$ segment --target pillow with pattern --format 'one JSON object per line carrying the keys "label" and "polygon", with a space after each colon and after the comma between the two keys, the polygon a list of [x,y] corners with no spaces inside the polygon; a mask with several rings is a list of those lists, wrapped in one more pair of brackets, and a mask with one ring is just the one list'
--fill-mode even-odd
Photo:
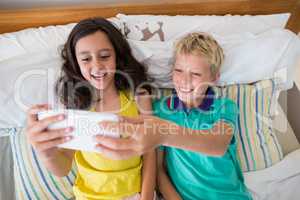
{"label": "pillow with pattern", "polygon": [[288,21],[290,14],[285,12],[284,14],[262,15],[251,16],[249,15],[227,15],[223,16],[207,15],[196,15],[192,16],[184,15],[171,16],[163,15],[132,15],[118,14],[117,17],[123,25],[123,32],[126,37],[130,39],[144,41],[166,41],[178,38],[189,32],[198,31],[214,34],[218,34],[223,36],[232,34],[236,34],[248,32],[254,34],[258,34],[270,29],[277,28],[283,29]]}

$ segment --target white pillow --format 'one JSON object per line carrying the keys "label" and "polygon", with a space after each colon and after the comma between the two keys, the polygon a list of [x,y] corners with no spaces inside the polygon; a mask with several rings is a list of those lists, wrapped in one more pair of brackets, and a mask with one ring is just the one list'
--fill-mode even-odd
{"label": "white pillow", "polygon": [[[265,79],[277,77],[281,79],[284,83],[284,89],[292,88],[295,72],[296,63],[300,57],[300,39],[293,33],[291,31],[279,29],[272,29],[258,34],[244,33],[222,36],[213,34],[213,36],[223,48],[225,56],[225,61],[221,68],[221,77],[218,85],[225,85],[237,83],[249,83]],[[172,65],[174,59],[173,54],[173,46],[174,40],[165,42],[155,41],[144,41],[130,40],[130,41],[144,47],[141,49],[146,55],[153,55],[143,62],[148,66],[148,73],[153,77],[160,87],[172,87],[171,75]]]}
{"label": "white pillow", "polygon": [[[26,111],[31,104],[44,103],[56,104],[54,96],[54,85],[59,75],[62,62],[60,54],[62,45],[66,42],[68,36],[75,24],[71,24],[58,26],[51,26],[40,28],[32,28],[13,33],[8,33],[0,35],[0,72],[1,76],[0,83],[0,128],[4,128],[24,126],[26,118]],[[133,54],[139,61],[143,61],[147,55],[142,52],[139,44],[134,44],[129,41]],[[117,19],[113,18],[113,23],[118,23]]]}
{"label": "white pillow", "polygon": [[[51,50],[60,51],[59,47],[65,43],[67,39],[69,34],[76,23],[69,23],[71,24],[52,26],[43,27],[35,28],[30,28],[23,30],[17,32],[11,33],[0,34],[0,62],[6,59],[12,58],[19,55],[30,53],[34,53],[43,51],[47,51]],[[118,29],[122,30],[122,24],[119,19],[113,17],[107,19],[114,24]]]}
{"label": "white pillow", "polygon": [[166,41],[178,38],[188,32],[196,31],[200,31],[224,36],[234,34],[247,32],[256,34],[275,28],[284,28],[289,18],[290,14],[288,13],[282,13],[284,14],[262,15],[251,16],[249,15],[229,15],[221,16],[209,15],[203,16],[199,15],[189,16],[176,15],[178,16],[156,15],[130,15],[118,14],[116,17],[122,21],[124,25],[123,29],[124,33],[129,39],[138,40],[161,41]]}

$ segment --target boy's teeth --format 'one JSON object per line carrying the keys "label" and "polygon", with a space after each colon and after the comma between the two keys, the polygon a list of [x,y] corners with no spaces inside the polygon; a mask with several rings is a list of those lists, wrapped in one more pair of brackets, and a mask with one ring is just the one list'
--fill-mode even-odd
{"label": "boy's teeth", "polygon": [[191,92],[193,90],[191,89],[187,89],[181,88],[179,89],[183,92]]}

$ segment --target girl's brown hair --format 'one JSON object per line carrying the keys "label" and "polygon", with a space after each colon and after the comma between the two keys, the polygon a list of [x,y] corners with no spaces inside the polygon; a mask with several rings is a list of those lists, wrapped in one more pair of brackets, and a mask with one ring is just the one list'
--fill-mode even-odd
{"label": "girl's brown hair", "polygon": [[[106,34],[113,46],[116,54],[116,64],[115,85],[118,90],[128,90],[132,88],[135,91],[138,86],[148,81],[146,73],[145,67],[133,57],[129,44],[119,30],[109,21],[103,18],[92,18],[80,21],[72,30],[64,46],[61,54],[63,59],[62,73],[55,86],[55,91],[60,101],[66,108],[77,109],[87,109],[91,106],[94,96],[94,87],[82,76],[76,57],[75,50],[75,46],[78,40],[97,31],[101,31]],[[146,88],[150,93],[150,88],[146,87]]]}

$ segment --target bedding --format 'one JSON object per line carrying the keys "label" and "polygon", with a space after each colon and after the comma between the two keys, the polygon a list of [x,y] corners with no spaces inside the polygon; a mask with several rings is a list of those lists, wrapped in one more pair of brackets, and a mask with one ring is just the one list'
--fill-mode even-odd
{"label": "bedding", "polygon": [[255,15],[257,16],[246,15],[242,16],[238,15],[227,15],[223,16],[209,15],[199,15],[189,16],[179,15],[175,16],[159,15],[131,15],[119,14],[116,16],[123,24],[122,30],[127,38],[135,40],[150,41],[166,41],[173,40],[189,32],[198,31],[226,36],[225,35],[237,34],[246,32],[254,34],[258,34],[270,29],[277,28],[283,29],[288,21],[290,14],[288,13],[281,13],[283,14],[263,15]]}
{"label": "bedding", "polygon": [[245,183],[253,196],[254,200],[298,200],[300,195],[299,185],[300,183],[300,149],[298,149],[289,154],[280,162],[267,169],[251,172],[244,173]]}
{"label": "bedding", "polygon": [[[296,65],[299,57],[300,57],[300,39],[293,33],[287,30],[277,29],[272,29],[259,34],[246,33],[235,34],[224,36],[213,34],[214,37],[222,47],[225,55],[225,59],[221,69],[221,75],[218,85],[226,85],[236,83],[249,83],[269,78],[277,77],[282,79],[284,89],[288,89],[292,87],[294,78]],[[148,57],[144,62],[148,68],[148,73],[154,78],[155,82],[161,87],[172,87],[171,74],[173,59],[174,59],[173,50],[174,40],[164,42],[158,41],[141,41],[129,39],[129,41],[144,47],[141,49]]]}
{"label": "bedding", "polygon": [[[0,119],[0,127],[5,128],[10,127],[23,126],[25,119],[25,112],[28,106],[36,103],[47,102],[51,104],[55,103],[52,87],[59,71],[61,64],[60,54],[61,46],[66,40],[68,34],[75,24],[66,24],[68,25],[52,26],[40,28],[33,28],[13,33],[0,34],[0,73],[3,77],[0,81],[0,102],[2,106],[0,109],[0,114],[7,117]],[[293,79],[294,62],[300,54],[300,43],[299,38],[289,31],[280,29],[272,29],[256,35],[249,33],[232,34],[224,36],[214,35],[224,49],[226,57],[222,70],[220,85],[236,83],[248,83],[264,79],[273,77],[275,72],[279,70],[286,70],[285,74],[290,78],[286,79],[286,90],[292,85]],[[154,79],[154,84],[160,87],[172,87],[170,72],[173,60],[173,55],[172,50],[174,41],[168,41],[164,42],[156,41],[141,41],[128,39],[129,43],[132,47],[133,53],[138,60],[144,62],[148,68],[148,72]],[[118,18],[111,18],[112,22],[122,30],[122,25]],[[281,23],[283,27],[283,23],[284,19]]]}
{"label": "bedding", "polygon": [[[50,26],[35,28],[30,28],[22,30],[17,32],[0,34],[0,62],[5,61],[8,59],[30,53],[34,53],[45,52],[50,51],[55,53],[60,54],[61,45],[65,43],[70,32],[75,25],[75,23],[71,23],[64,25]],[[120,22],[117,18],[112,17],[107,19],[114,24],[120,30],[122,26]]]}
{"label": "bedding", "polygon": [[72,187],[74,180],[75,180],[76,170],[75,165],[69,175],[63,178],[57,177],[53,175],[45,168],[30,144],[28,144],[25,135],[24,128],[15,128],[10,137],[10,141],[12,146],[12,150],[14,163],[14,177],[16,192],[16,200],[35,199],[46,199],[65,200],[70,199],[74,197]]}
{"label": "bedding", "polygon": [[288,121],[286,116],[281,106],[278,102],[277,102],[275,106],[274,114],[272,118],[272,123],[275,133],[280,144],[282,148],[283,154],[285,156],[290,153],[300,148],[300,145],[298,140],[291,126]]}
{"label": "bedding", "polygon": [[13,167],[14,165],[12,157],[11,147],[9,138],[8,136],[6,137],[0,137],[0,163],[0,199],[3,200],[13,200],[15,197],[15,193],[14,189],[15,189],[13,174]]}
{"label": "bedding", "polygon": [[239,110],[239,114],[236,126],[237,128],[238,153],[240,161],[241,167],[244,172],[260,170],[271,166],[278,162],[283,158],[283,154],[281,146],[278,140],[273,127],[272,119],[274,107],[274,102],[277,102],[277,98],[280,86],[275,80],[269,79],[271,80],[264,80],[251,84],[237,84],[224,87],[215,87],[216,96],[228,98],[234,101],[237,105]]}

